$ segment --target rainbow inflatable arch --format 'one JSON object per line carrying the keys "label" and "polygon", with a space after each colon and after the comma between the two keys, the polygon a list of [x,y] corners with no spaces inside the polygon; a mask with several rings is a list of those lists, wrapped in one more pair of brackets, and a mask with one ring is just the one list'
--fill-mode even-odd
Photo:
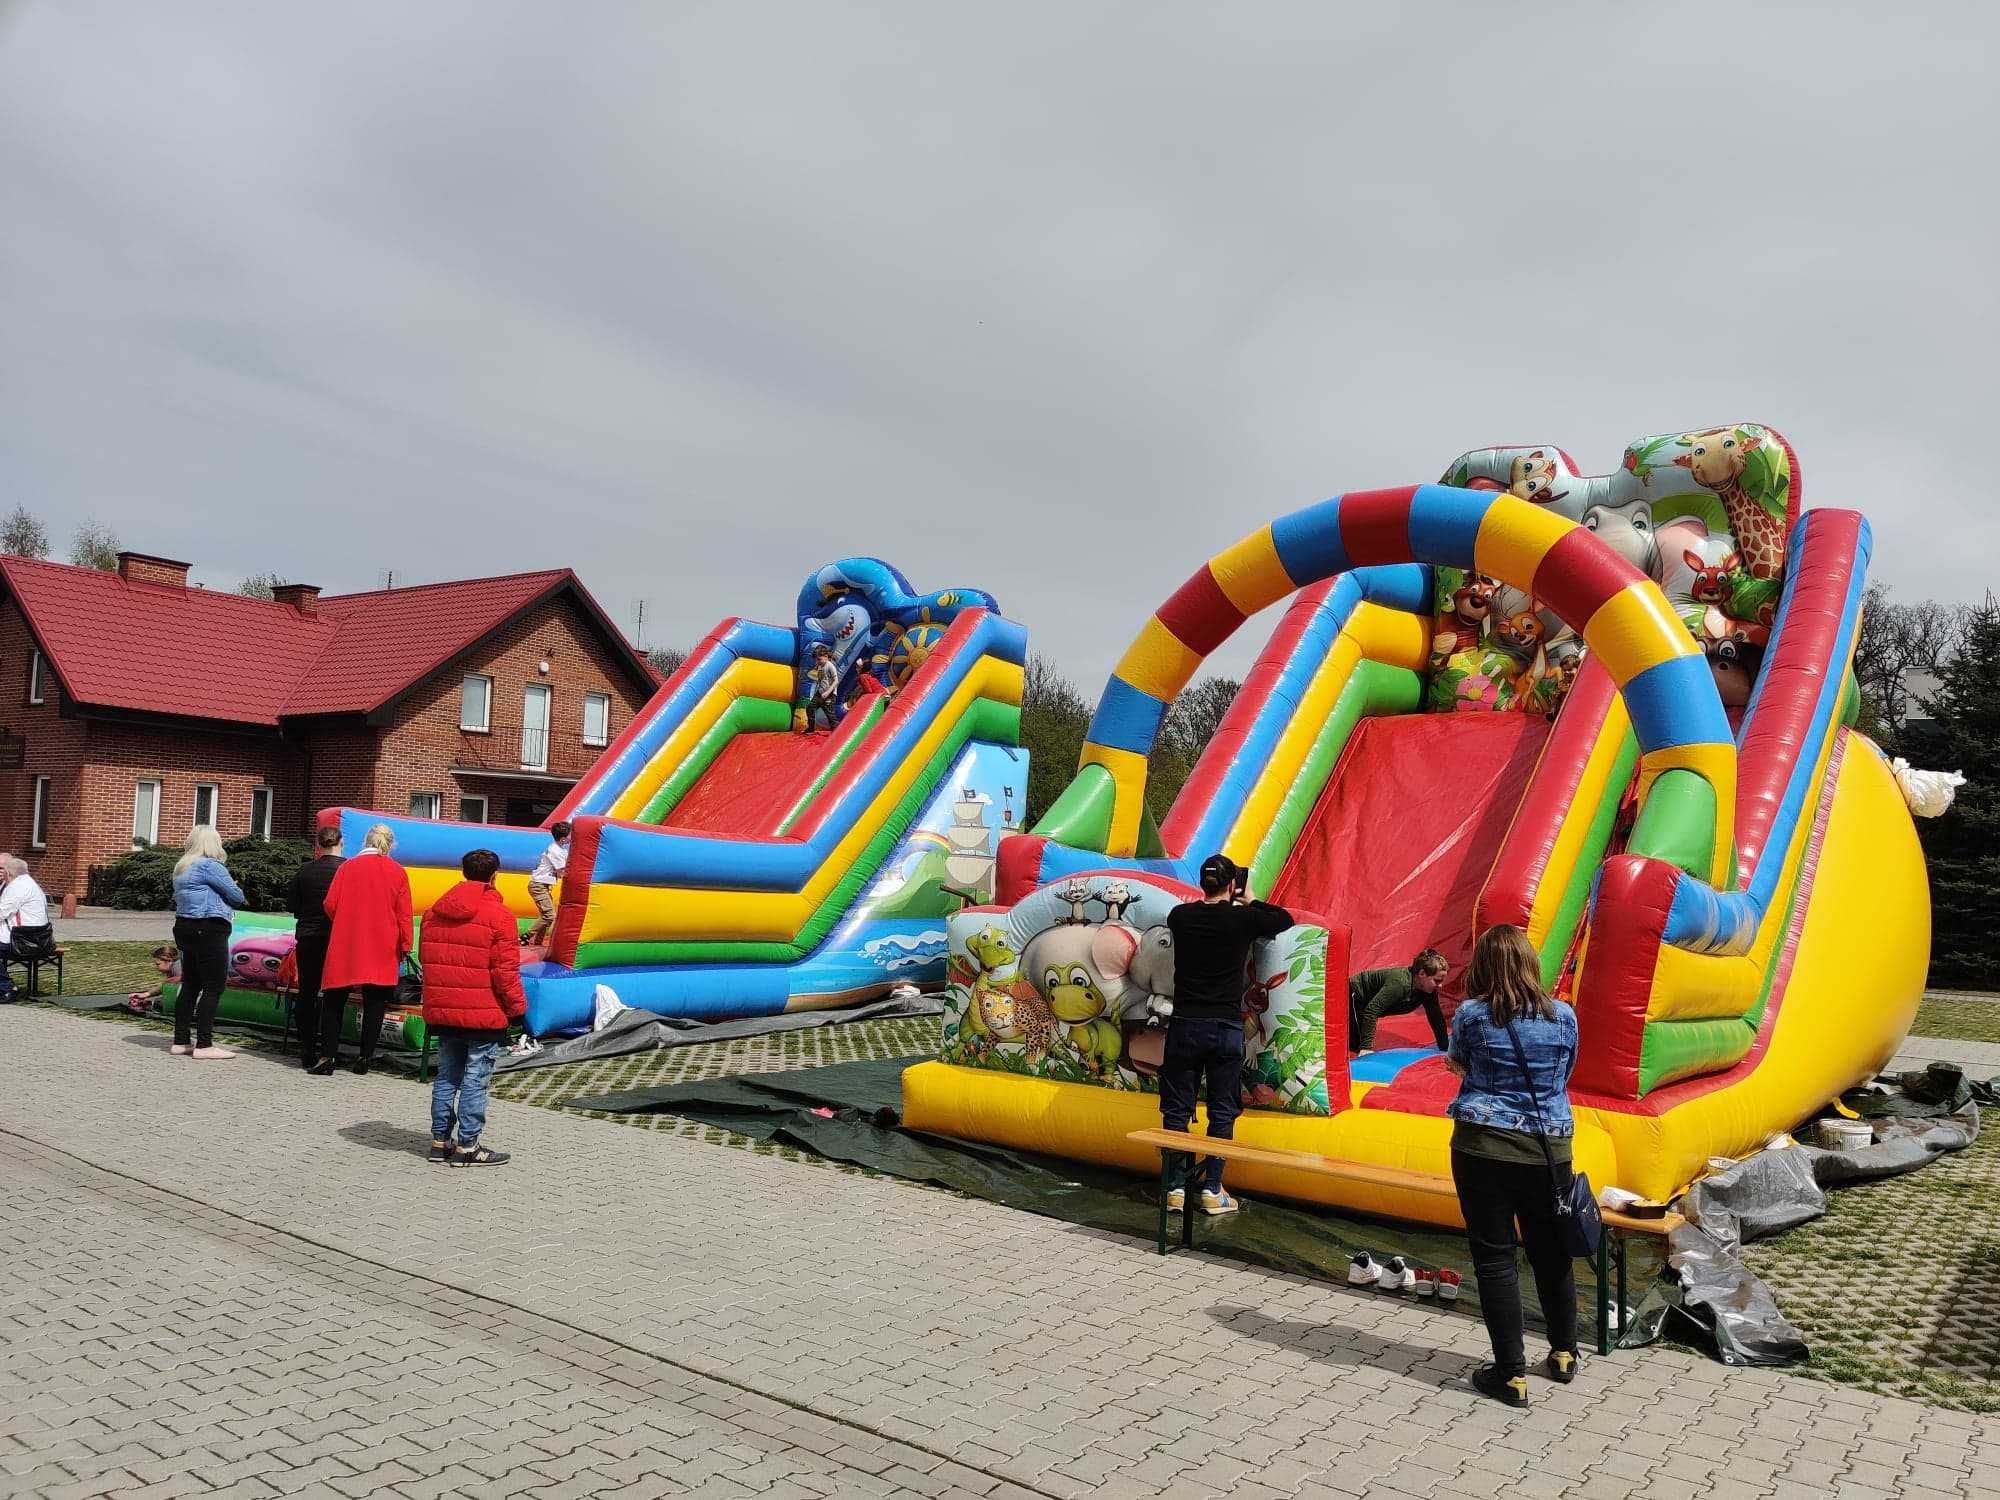
{"label": "rainbow inflatable arch", "polygon": [[[1251,870],[1252,893],[1290,906],[1302,925],[1262,955],[1246,1014],[1249,1098],[1238,1139],[1437,1173],[1448,1173],[1452,1081],[1421,1024],[1360,1058],[1347,1050],[1345,978],[1437,945],[1462,961],[1483,926],[1517,922],[1541,947],[1545,980],[1576,1005],[1583,1043],[1573,1082],[1578,1162],[1597,1182],[1664,1199],[1713,1158],[1751,1152],[1887,1062],[1910,1025],[1923,985],[1929,946],[1928,884],[1909,812],[1880,752],[1852,727],[1858,700],[1851,673],[1870,546],[1868,523],[1852,510],[1800,511],[1796,456],[1771,428],[1743,424],[1640,440],[1613,476],[1582,477],[1559,448],[1480,450],[1448,471],[1460,482],[1345,493],[1267,524],[1206,562],[1144,623],[1101,696],[1074,782],[1034,830],[1002,845],[999,902],[954,918],[943,1056],[905,1074],[905,1116],[912,1127],[1148,1170],[1125,1132],[1158,1120],[1143,1015],[1159,984],[1155,930],[1207,854],[1220,850]],[[1156,828],[1145,809],[1146,763],[1167,709],[1212,652],[1254,613],[1293,600],[1175,806]],[[1250,1169],[1243,1187],[1448,1223],[1455,1206],[1382,1188]],[[1050,946],[1090,972],[1105,1029],[1057,1008],[1055,1034],[1022,1025],[1047,1003],[1028,953]],[[1492,711],[1491,682],[1504,676],[1514,711]]]}

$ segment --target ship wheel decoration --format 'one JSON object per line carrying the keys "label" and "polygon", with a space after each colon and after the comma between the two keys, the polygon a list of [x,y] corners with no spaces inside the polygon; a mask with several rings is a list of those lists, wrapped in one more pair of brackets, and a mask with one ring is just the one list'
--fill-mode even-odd
{"label": "ship wheel decoration", "polygon": [[946,624],[932,620],[930,607],[926,606],[919,611],[916,619],[906,626],[891,622],[885,626],[886,643],[874,654],[874,661],[891,689],[900,689],[914,675],[946,632]]}

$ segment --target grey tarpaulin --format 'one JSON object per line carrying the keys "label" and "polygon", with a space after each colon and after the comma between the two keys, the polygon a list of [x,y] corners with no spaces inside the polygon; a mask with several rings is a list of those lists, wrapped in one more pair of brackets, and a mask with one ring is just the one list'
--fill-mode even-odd
{"label": "grey tarpaulin", "polygon": [[1956,1068],[1937,1064],[1923,1073],[1905,1074],[1849,1094],[1844,1103],[1874,1120],[1875,1142],[1867,1147],[1841,1150],[1798,1144],[1766,1149],[1695,1182],[1680,1203],[1687,1222],[1669,1237],[1669,1274],[1651,1287],[1622,1344],[1651,1343],[1678,1316],[1712,1341],[1719,1357],[1729,1365],[1793,1364],[1807,1357],[1806,1340],[1781,1312],[1769,1288],[1743,1265],[1739,1252],[1743,1243],[1808,1222],[1826,1212],[1826,1189],[1908,1172],[1973,1143],[1980,1127],[1976,1089],[1990,1093],[1990,1086],[1969,1084]]}
{"label": "grey tarpaulin", "polygon": [[893,996],[859,1006],[796,1012],[721,1022],[710,1022],[666,1017],[634,1008],[621,1011],[601,1030],[549,1045],[532,1054],[519,1057],[503,1051],[494,1071],[505,1072],[679,1046],[725,1041],[857,1021],[941,1014],[941,1002],[937,996],[918,995],[901,998]]}

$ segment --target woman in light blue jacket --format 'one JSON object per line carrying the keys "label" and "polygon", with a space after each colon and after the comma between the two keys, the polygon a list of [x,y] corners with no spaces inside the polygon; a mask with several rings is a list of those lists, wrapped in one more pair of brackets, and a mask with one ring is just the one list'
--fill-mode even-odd
{"label": "woman in light blue jacket", "polygon": [[232,911],[245,905],[244,894],[225,869],[226,854],[216,829],[209,825],[195,825],[172,875],[175,909],[174,938],[181,956],[181,986],[174,1011],[175,1039],[171,1052],[201,1059],[227,1059],[237,1054],[213,1043],[213,1024],[220,996],[228,977]]}

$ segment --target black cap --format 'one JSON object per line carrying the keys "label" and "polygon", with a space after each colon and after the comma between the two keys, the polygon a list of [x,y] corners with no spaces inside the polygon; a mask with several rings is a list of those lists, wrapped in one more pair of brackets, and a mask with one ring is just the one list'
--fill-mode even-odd
{"label": "black cap", "polygon": [[1226,889],[1235,882],[1239,870],[1233,861],[1221,854],[1214,854],[1205,859],[1200,868],[1199,877],[1201,886],[1205,891],[1214,892]]}

